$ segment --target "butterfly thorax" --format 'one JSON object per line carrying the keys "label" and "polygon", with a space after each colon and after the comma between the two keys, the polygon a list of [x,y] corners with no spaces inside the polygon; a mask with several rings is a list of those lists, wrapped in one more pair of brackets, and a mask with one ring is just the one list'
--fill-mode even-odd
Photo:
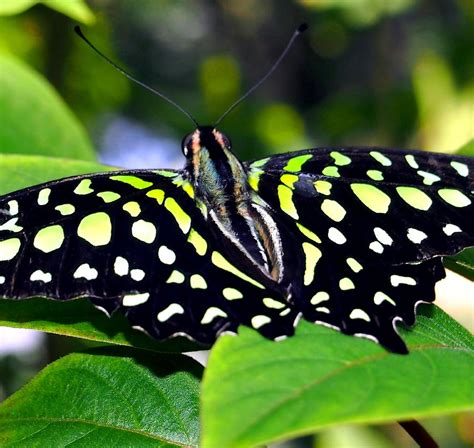
{"label": "butterfly thorax", "polygon": [[233,154],[229,139],[223,134],[212,127],[200,127],[186,138],[183,144],[183,150],[188,159],[187,170],[194,188],[196,199],[204,204],[208,218],[227,239],[230,244],[244,255],[252,264],[257,265],[265,275],[278,283],[282,278],[281,241],[277,226],[274,221],[270,209],[249,186],[246,172],[240,160]]}

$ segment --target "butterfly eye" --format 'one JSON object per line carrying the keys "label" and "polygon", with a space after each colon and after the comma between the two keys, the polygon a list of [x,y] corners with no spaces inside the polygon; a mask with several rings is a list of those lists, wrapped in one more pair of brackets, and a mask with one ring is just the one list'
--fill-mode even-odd
{"label": "butterfly eye", "polygon": [[193,134],[188,134],[182,141],[182,151],[185,157],[186,156],[187,157],[190,152],[192,143]]}

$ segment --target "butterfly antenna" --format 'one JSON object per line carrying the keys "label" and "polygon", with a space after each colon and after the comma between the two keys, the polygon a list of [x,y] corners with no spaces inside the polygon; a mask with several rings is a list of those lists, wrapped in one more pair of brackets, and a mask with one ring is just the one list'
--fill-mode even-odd
{"label": "butterfly antenna", "polygon": [[198,127],[200,127],[198,123],[191,114],[184,109],[178,104],[162,93],[140,81],[133,76],[128,73],[123,69],[106,56],[87,39],[83,33],[79,26],[75,26],[74,30],[79,37],[83,40],[100,56],[122,74],[129,79],[139,85],[151,92],[160,97],[175,107],[179,110],[185,115]]}
{"label": "butterfly antenna", "polygon": [[308,29],[308,25],[305,22],[296,29],[285,48],[281,54],[266,74],[252,87],[241,97],[236,101],[220,116],[214,126],[216,126],[231,112],[242,102],[256,90],[262,83],[266,81],[277,68],[285,57],[292,46],[297,37],[302,33]]}

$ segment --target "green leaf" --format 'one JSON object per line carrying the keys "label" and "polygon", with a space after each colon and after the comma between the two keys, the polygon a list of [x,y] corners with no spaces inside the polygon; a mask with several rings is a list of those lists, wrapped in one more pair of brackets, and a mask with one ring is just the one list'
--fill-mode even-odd
{"label": "green leaf", "polygon": [[95,156],[93,148],[83,127],[49,83],[44,78],[29,67],[16,59],[0,54],[0,113],[0,152],[5,153],[31,154],[63,157],[86,160],[94,160]]}
{"label": "green leaf", "polygon": [[203,368],[192,359],[181,355],[160,356],[126,350],[96,349],[88,352],[71,354],[49,365],[28,384],[0,405],[0,442],[2,446],[55,447],[63,446],[88,447],[110,446],[149,447],[197,446],[199,434],[199,381]]}
{"label": "green leaf", "polygon": [[47,6],[58,11],[63,14],[75,20],[89,25],[94,23],[95,19],[94,15],[92,11],[87,5],[84,0],[64,0],[60,1],[56,0],[43,0],[42,3]]}
{"label": "green leaf", "polygon": [[241,328],[239,337],[223,336],[212,350],[204,378],[202,399],[203,447],[250,447],[300,435],[309,434],[336,424],[355,423],[370,423],[417,418],[461,411],[473,408],[474,377],[472,373],[474,357],[474,342],[472,336],[460,325],[439,309],[433,306],[422,309],[416,325],[411,331],[401,330],[410,350],[410,355],[399,355],[388,352],[373,342],[343,335],[333,330],[304,321],[300,323],[295,336],[277,343],[266,340],[253,330]]}
{"label": "green leaf", "polygon": [[65,177],[82,174],[115,170],[118,169],[112,167],[93,162],[57,158],[40,156],[0,154],[0,194],[5,194],[22,188]]}
{"label": "green leaf", "polygon": [[3,0],[0,4],[0,15],[11,15],[20,13],[28,9],[38,2],[38,0]]}
{"label": "green leaf", "polygon": [[459,254],[454,257],[445,257],[443,261],[445,266],[449,269],[469,279],[474,281],[474,248],[469,248],[464,250]]}
{"label": "green leaf", "polygon": [[21,13],[35,5],[41,3],[66,15],[73,19],[89,25],[95,21],[94,14],[83,0],[2,0],[0,4],[0,15],[12,15]]}
{"label": "green leaf", "polygon": [[456,151],[456,154],[461,155],[467,156],[474,157],[474,139],[472,139]]}

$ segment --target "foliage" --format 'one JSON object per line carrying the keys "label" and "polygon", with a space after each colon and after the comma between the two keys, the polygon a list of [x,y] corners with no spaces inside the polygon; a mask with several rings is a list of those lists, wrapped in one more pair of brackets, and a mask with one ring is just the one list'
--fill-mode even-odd
{"label": "foliage", "polygon": [[94,22],[94,15],[87,5],[83,0],[69,0],[65,1],[49,0],[3,0],[0,6],[0,15],[9,15],[21,13],[33,6],[37,4],[43,4],[83,23],[90,24]]}
{"label": "foliage", "polygon": [[198,441],[199,411],[199,381],[203,368],[193,360],[183,355],[156,355],[145,352],[103,348],[81,353],[73,353],[49,365],[30,383],[3,403],[0,409],[0,440],[3,446],[25,443],[26,438],[31,446],[64,446],[75,443],[84,446],[130,446],[149,447],[196,446]]}
{"label": "foliage", "polygon": [[[0,444],[6,446],[28,442],[33,446],[78,444],[84,446],[111,444],[127,446],[197,446],[199,439],[203,447],[248,447],[319,431],[343,423],[367,424],[454,413],[472,408],[474,342],[471,335],[438,308],[424,308],[414,329],[401,329],[411,351],[410,356],[391,355],[372,342],[346,337],[329,329],[301,322],[294,337],[274,344],[245,327],[237,336],[223,336],[213,348],[203,381],[201,366],[178,352],[200,349],[196,344],[181,340],[157,343],[130,329],[123,317],[106,318],[83,299],[63,304],[38,298],[20,302],[0,300],[0,326],[33,329],[93,341],[105,346],[69,354],[48,365],[31,382],[0,404]],[[239,108],[225,123],[241,140],[244,154],[255,157],[258,151],[294,149],[315,141],[308,135],[309,119],[326,142],[356,138],[369,144],[364,135],[378,123],[373,138],[383,143],[390,133],[390,142],[431,143],[428,129],[435,129],[448,143],[455,130],[458,105],[468,109],[472,98],[471,80],[462,83],[462,74],[451,72],[449,60],[455,56],[422,56],[415,65],[408,81],[413,81],[413,90],[408,93],[402,81],[384,96],[393,107],[381,114],[379,107],[353,86],[343,94],[337,91],[303,113],[279,97],[273,105],[255,98]],[[55,178],[110,169],[94,161],[94,151],[88,133],[48,81],[20,60],[0,54],[0,194]],[[326,57],[343,53],[355,26],[371,27],[380,20],[407,11],[419,2],[401,0],[388,10],[378,1],[373,16],[363,16],[369,0],[354,8],[337,1],[316,2],[300,0],[301,7],[328,11],[319,24],[339,38],[339,47],[320,48],[312,35],[310,45]],[[213,117],[242,92],[242,75],[234,57],[225,54],[205,60],[198,71],[204,98],[203,114]],[[30,7],[39,2],[86,24],[95,17],[83,1],[2,0],[0,15],[22,14],[12,26],[22,23],[23,17],[49,17],[50,11]],[[189,125],[169,112],[168,106],[149,99],[140,101],[140,92],[127,105],[129,113],[150,123],[158,113],[170,127],[184,133]],[[160,68],[164,82],[179,101],[181,94],[173,90],[177,80],[165,71],[189,76],[189,64],[199,64],[191,53],[178,67],[171,56]],[[194,26],[201,20],[194,6],[183,12],[173,1],[162,1],[161,25],[166,28],[168,13],[179,25],[191,12]],[[474,253],[472,249],[448,260],[448,266],[474,280]],[[126,19],[139,14],[141,22],[154,24],[156,9],[144,7],[128,11],[124,5]],[[423,82],[437,74],[444,105],[429,103],[432,92]],[[420,128],[406,131],[407,105],[418,108]],[[104,78],[86,77],[83,89],[99,91]],[[158,36],[156,45],[163,45],[181,27],[175,25]],[[96,101],[81,96],[75,103],[95,111]],[[63,96],[75,98],[67,82],[58,84]],[[329,74],[322,85],[331,85],[331,69],[327,62],[319,61]],[[186,92],[184,104],[197,105],[196,95]],[[77,51],[72,46],[71,59],[76,67],[81,66]],[[30,42],[38,56],[42,54],[42,45],[32,38]],[[460,150],[467,155],[474,155],[472,141]],[[199,33],[195,27],[179,43],[185,48],[192,33]],[[237,14],[234,1],[225,14]],[[127,85],[117,97],[127,98]],[[88,127],[95,130],[103,116]],[[200,405],[202,429],[198,428]],[[278,132],[268,123],[276,123]],[[119,104],[113,97],[109,104]],[[313,117],[323,117],[314,124]]]}
{"label": "foliage", "polygon": [[63,101],[49,84],[39,75],[19,61],[0,55],[0,64],[2,68],[0,72],[0,120],[2,124],[0,131],[0,139],[3,153],[30,154],[39,154],[87,160],[94,160],[94,151],[85,131]]}
{"label": "foliage", "polygon": [[417,418],[469,409],[472,405],[471,394],[473,383],[470,373],[474,355],[474,342],[469,332],[436,307],[422,312],[415,327],[410,331],[402,331],[411,354],[407,357],[390,353],[369,341],[355,340],[323,327],[301,321],[295,336],[276,344],[264,339],[253,331],[242,328],[238,337],[223,336],[212,351],[204,379],[202,396],[203,447],[223,446],[242,447],[255,446],[301,434],[310,434],[335,424],[366,423]]}

